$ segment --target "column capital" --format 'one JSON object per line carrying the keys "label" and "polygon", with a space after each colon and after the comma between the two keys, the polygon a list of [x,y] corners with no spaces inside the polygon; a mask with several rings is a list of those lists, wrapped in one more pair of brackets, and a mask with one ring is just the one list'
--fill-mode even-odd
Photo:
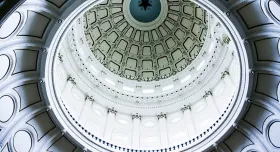
{"label": "column capital", "polygon": [[88,101],[94,102],[93,96],[86,95],[85,100],[90,100]]}
{"label": "column capital", "polygon": [[221,80],[222,78],[223,80],[226,76],[227,75],[231,74],[227,71],[226,71],[222,72]]}
{"label": "column capital", "polygon": [[117,111],[113,108],[115,107],[111,108],[109,108],[108,111],[108,113],[112,113],[116,115]]}
{"label": "column capital", "polygon": [[73,84],[75,85],[76,84],[75,79],[76,78],[70,77],[66,80],[69,81]]}
{"label": "column capital", "polygon": [[137,113],[133,115],[132,114],[132,119],[137,119],[141,120],[141,118],[142,116]]}
{"label": "column capital", "polygon": [[166,114],[165,114],[161,112],[161,114],[157,115],[158,119],[165,118],[167,118]]}
{"label": "column capital", "polygon": [[205,98],[209,96],[212,96],[212,92],[210,91],[206,91],[204,95],[203,94],[203,98]]}
{"label": "column capital", "polygon": [[63,62],[63,55],[60,53],[58,53],[58,58],[60,62]]}
{"label": "column capital", "polygon": [[184,105],[185,106],[181,109],[184,113],[184,111],[191,110],[191,106],[189,104],[188,106]]}

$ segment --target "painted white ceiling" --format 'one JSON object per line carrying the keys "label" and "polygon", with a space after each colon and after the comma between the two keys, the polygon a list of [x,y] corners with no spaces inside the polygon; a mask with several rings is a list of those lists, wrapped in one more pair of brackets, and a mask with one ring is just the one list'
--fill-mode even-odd
{"label": "painted white ceiling", "polygon": [[[44,65],[44,58],[49,51],[47,38],[52,36],[56,24],[61,22],[64,18],[62,14],[81,5],[82,1],[68,1],[60,0],[38,1],[28,0],[16,10],[20,14],[21,18],[11,21],[16,26],[9,26],[7,21],[0,29],[1,36],[0,43],[0,55],[1,59],[0,74],[0,150],[3,151],[63,151],[67,152],[72,151],[109,151],[107,146],[113,148],[113,151],[124,151],[119,147],[128,146],[123,141],[127,139],[124,132],[112,129],[113,136],[112,140],[115,144],[108,143],[97,136],[92,138],[94,150],[89,147],[85,147],[83,141],[76,138],[74,139],[70,128],[66,128],[59,125],[63,120],[59,120],[54,116],[53,107],[49,107],[49,98],[44,95],[45,78],[42,65]],[[279,143],[276,138],[280,136],[278,131],[280,110],[279,101],[279,54],[279,16],[276,12],[279,7],[277,1],[271,0],[258,0],[254,1],[207,1],[209,6],[214,5],[223,10],[229,17],[231,22],[238,30],[244,42],[249,57],[250,69],[250,76],[247,81],[250,81],[249,91],[246,93],[249,100],[245,101],[247,106],[239,116],[241,117],[230,127],[230,129],[225,136],[213,145],[207,145],[203,147],[209,151],[279,151]],[[184,149],[194,140],[199,142],[200,136],[187,141],[180,144],[176,144],[186,134],[177,130],[182,126],[190,132],[192,123],[186,123],[179,124],[182,119],[182,113],[175,113],[166,116],[162,115],[159,123],[163,124],[166,123],[166,130],[170,131],[172,136],[167,136],[170,145],[173,143],[176,145],[169,148],[172,150]],[[166,133],[163,131],[161,135],[150,137],[144,133],[143,138],[143,144],[150,148],[149,142],[144,141],[156,141],[155,139],[166,142]],[[91,110],[96,116],[96,122],[100,117],[100,124],[104,123],[105,118],[101,120],[103,113],[107,113],[106,109],[102,111],[101,107],[95,103],[91,107],[97,110]],[[113,127],[118,127],[122,125],[131,123],[128,118],[122,115],[117,112],[113,120],[121,123]],[[147,119],[143,118],[138,123],[136,120],[132,123],[151,126],[155,124],[157,118]],[[90,124],[91,120],[87,121],[81,119],[89,130],[97,131],[92,134],[98,134],[96,127]],[[220,92],[222,84],[217,86],[217,90],[213,92],[213,97]],[[176,132],[167,129],[178,125]],[[150,146],[159,146],[157,141]],[[217,96],[222,102],[225,97]],[[78,111],[79,107],[74,107],[74,112]],[[205,5],[205,1],[196,1]],[[126,132],[132,129],[126,128]],[[81,129],[80,131],[86,133],[86,131]],[[155,130],[150,130],[151,134]],[[193,107],[192,109],[201,109]],[[205,136],[202,132],[201,136]],[[111,135],[106,134],[107,137]]]}

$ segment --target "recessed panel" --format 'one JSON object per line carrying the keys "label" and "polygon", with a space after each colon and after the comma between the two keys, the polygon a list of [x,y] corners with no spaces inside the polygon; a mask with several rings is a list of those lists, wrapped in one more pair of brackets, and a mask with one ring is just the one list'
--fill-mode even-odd
{"label": "recessed panel", "polygon": [[0,62],[1,60],[0,69],[0,80],[7,74],[10,66],[10,60],[8,56],[4,55],[0,55]]}
{"label": "recessed panel", "polygon": [[15,151],[20,152],[29,152],[31,150],[32,146],[32,138],[30,134],[26,131],[21,130],[17,132],[16,132],[13,138],[13,144]]}
{"label": "recessed panel", "polygon": [[44,34],[46,31],[48,25],[51,20],[50,18],[44,15],[37,12],[32,11],[28,11],[27,14],[27,19],[23,28],[20,32],[19,35],[22,36],[29,36],[33,37],[42,38]]}
{"label": "recessed panel", "polygon": [[[118,69],[120,70],[114,73],[121,77],[139,81],[156,81],[170,77],[185,69],[197,56],[205,39],[209,25],[204,20],[207,16],[207,11],[190,1],[182,1],[174,0],[162,1],[158,0],[148,1],[139,1],[135,2],[122,0],[112,1],[107,0],[101,5],[93,6],[90,10],[85,13],[84,20],[89,25],[84,27],[88,43],[95,56],[105,68]],[[157,14],[158,18],[152,18],[155,14],[155,3],[162,4],[160,14]],[[137,77],[130,77],[129,74],[124,74],[126,69],[130,69],[138,74]],[[150,22],[143,22],[144,18],[153,20]],[[181,53],[174,52],[177,49],[181,49]],[[100,46],[105,40],[108,44]],[[152,61],[152,64],[147,64],[147,61]],[[118,64],[114,67],[111,62]],[[161,59],[164,55],[168,59]],[[129,6],[133,4],[133,9]],[[143,71],[147,75],[143,76]],[[154,72],[152,76],[149,72]],[[116,51],[121,54],[114,53]],[[188,60],[188,64],[184,63]],[[151,13],[154,15],[149,15]]]}
{"label": "recessed panel", "polygon": [[3,24],[0,28],[0,38],[3,39],[8,37],[16,30],[19,25],[21,20],[21,16],[20,13],[16,12],[12,14]]}
{"label": "recessed panel", "polygon": [[9,96],[2,96],[0,99],[0,122],[5,122],[9,121],[13,114],[15,110],[15,105],[13,99]]}
{"label": "recessed panel", "polygon": [[279,148],[280,146],[279,135],[280,137],[280,129],[279,131],[280,126],[280,122],[276,122],[272,124],[269,129],[269,133],[268,131],[269,138],[271,142],[274,146]]}

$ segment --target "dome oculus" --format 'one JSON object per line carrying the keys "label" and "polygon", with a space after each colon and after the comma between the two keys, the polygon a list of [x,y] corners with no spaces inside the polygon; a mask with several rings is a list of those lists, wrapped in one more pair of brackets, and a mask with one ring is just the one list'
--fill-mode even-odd
{"label": "dome oculus", "polygon": [[160,0],[132,0],[130,3],[130,11],[133,18],[140,22],[144,22],[145,23],[150,22],[154,20],[160,15],[161,9],[161,4]]}

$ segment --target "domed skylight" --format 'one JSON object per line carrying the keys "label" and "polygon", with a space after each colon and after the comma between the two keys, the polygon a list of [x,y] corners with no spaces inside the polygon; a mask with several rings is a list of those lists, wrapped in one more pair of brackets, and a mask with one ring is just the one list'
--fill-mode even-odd
{"label": "domed skylight", "polygon": [[[240,61],[235,44],[228,31],[218,18],[191,1],[175,1],[146,0],[129,1],[107,0],[90,8],[73,22],[62,37],[57,49],[57,53],[53,67],[52,80],[54,84],[54,92],[61,109],[68,119],[73,120],[74,130],[85,131],[82,137],[94,143],[100,141],[108,144],[110,150],[110,144],[123,148],[145,150],[157,150],[175,146],[189,141],[193,144],[197,144],[191,139],[197,139],[202,133],[206,134],[199,140],[203,140],[220,125],[235,103],[240,82]],[[144,13],[136,15],[131,10]],[[155,10],[155,16],[149,16]]]}

